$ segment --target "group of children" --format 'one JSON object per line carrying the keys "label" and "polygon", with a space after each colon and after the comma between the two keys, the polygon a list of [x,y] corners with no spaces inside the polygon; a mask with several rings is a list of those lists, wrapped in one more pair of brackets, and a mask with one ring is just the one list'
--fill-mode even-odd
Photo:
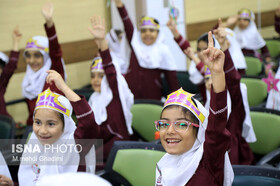
{"label": "group of children", "polygon": [[[221,20],[210,32],[202,34],[197,41],[197,54],[191,47],[188,41],[183,38],[177,30],[174,20],[170,19],[167,24],[176,41],[184,53],[192,60],[189,71],[191,81],[199,86],[204,105],[194,98],[193,95],[180,88],[176,75],[176,70],[175,62],[170,51],[165,43],[163,34],[160,30],[160,25],[156,19],[146,16],[140,19],[140,31],[132,24],[122,0],[114,0],[124,24],[125,35],[120,36],[115,32],[106,37],[105,20],[94,15],[91,19],[91,25],[88,29],[99,49],[99,53],[94,59],[90,67],[91,85],[94,91],[87,102],[84,96],[77,95],[65,82],[66,77],[62,51],[56,33],[53,18],[53,4],[47,3],[42,9],[42,14],[46,21],[45,26],[47,37],[35,36],[28,40],[24,53],[24,58],[27,65],[26,72],[22,85],[22,93],[27,102],[29,114],[27,121],[28,128],[33,131],[27,144],[38,145],[41,151],[31,155],[36,156],[52,156],[44,151],[48,145],[79,145],[78,151],[57,154],[65,157],[63,163],[45,164],[37,159],[33,161],[21,162],[18,173],[19,185],[34,185],[46,175],[50,175],[75,172],[88,172],[93,173],[104,168],[104,164],[99,165],[95,162],[98,155],[102,154],[102,162],[106,161],[114,141],[135,139],[133,135],[131,108],[135,99],[151,99],[162,100],[162,73],[166,78],[169,86],[170,92],[164,104],[160,119],[155,122],[156,128],[160,133],[160,141],[167,153],[162,158],[157,164],[155,185],[231,185],[234,176],[231,164],[254,164],[254,157],[248,143],[256,141],[249,113],[246,86],[240,83],[241,75],[245,74],[246,65],[244,55],[256,55],[256,50],[261,49],[265,61],[270,63],[271,59],[264,41],[256,29],[253,13],[247,9],[240,10],[238,16],[232,17],[227,21],[227,27],[237,21],[237,27],[233,30],[225,27]],[[6,110],[4,96],[8,82],[16,68],[19,55],[18,44],[21,38],[20,30],[16,27],[13,33],[13,48],[9,58],[4,54],[0,52],[1,62],[3,66],[0,78],[1,103],[0,114],[9,116]],[[128,67],[121,67],[125,60],[124,55],[107,43],[107,39],[117,40],[125,36],[131,49]],[[0,172],[0,184],[12,185],[11,176],[5,172]],[[103,139],[103,145],[95,148],[94,144],[83,139]],[[77,119],[77,125],[71,118],[73,110]],[[26,158],[32,154],[24,152],[21,157]],[[0,157],[2,163],[4,158]]]}

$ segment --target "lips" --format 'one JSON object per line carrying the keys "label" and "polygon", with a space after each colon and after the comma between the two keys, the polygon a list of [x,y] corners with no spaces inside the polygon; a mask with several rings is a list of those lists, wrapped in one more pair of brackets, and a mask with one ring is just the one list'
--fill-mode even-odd
{"label": "lips", "polygon": [[165,140],[167,143],[168,144],[176,144],[182,141],[183,140],[171,138],[169,138]]}
{"label": "lips", "polygon": [[43,141],[45,141],[51,138],[51,136],[39,136],[39,139]]}

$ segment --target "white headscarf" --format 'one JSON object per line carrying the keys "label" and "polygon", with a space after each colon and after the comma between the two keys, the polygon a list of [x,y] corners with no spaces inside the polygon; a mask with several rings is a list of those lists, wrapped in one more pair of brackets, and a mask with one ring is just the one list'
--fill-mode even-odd
{"label": "white headscarf", "polygon": [[[70,112],[67,115],[61,112],[64,117],[64,126],[63,133],[57,141],[52,144],[53,147],[63,147],[63,150],[60,150],[52,152],[46,149],[47,146],[42,145],[37,137],[33,131],[27,145],[34,147],[39,147],[41,151],[25,152],[23,153],[21,163],[19,168],[18,177],[20,185],[26,185],[30,186],[35,185],[38,180],[47,175],[61,174],[62,173],[77,172],[80,161],[80,156],[75,144],[74,134],[76,127],[75,123],[72,119],[71,115],[73,109],[68,99],[61,95],[55,93],[53,94],[58,95],[57,99],[59,104],[60,104]],[[86,168],[87,172],[95,173],[95,151],[93,145],[85,158],[86,164]],[[36,107],[34,112],[35,114],[36,110],[42,108],[56,110],[45,104],[41,107]],[[43,158],[52,158],[52,157],[56,158],[56,161],[41,159],[40,160],[41,156]],[[47,102],[47,105],[52,105],[52,103],[48,104],[50,102]],[[38,100],[42,97],[38,96]],[[68,148],[64,148],[66,144]],[[45,92],[50,90],[48,88]],[[63,159],[59,159],[60,156]]]}
{"label": "white headscarf", "polygon": [[256,50],[261,48],[265,46],[266,43],[258,31],[256,25],[254,21],[255,20],[255,16],[253,12],[251,10],[251,19],[247,28],[243,30],[241,30],[237,25],[234,29],[235,35],[236,33],[236,38],[241,48],[252,50]]}
{"label": "white headscarf", "polygon": [[6,63],[7,64],[9,60],[8,56],[2,52],[0,52],[0,59]]}
{"label": "white headscarf", "polygon": [[[278,81],[277,85],[276,85],[278,90],[279,91],[277,91],[273,89],[272,88],[268,94],[268,96],[266,104],[266,108],[278,110],[280,111],[280,81]],[[280,65],[276,73],[274,78],[279,79],[280,79]]]}
{"label": "white headscarf", "polygon": [[126,74],[129,64],[131,50],[128,43],[124,31],[123,34],[121,41],[119,41],[118,37],[115,32],[113,28],[112,28],[108,34],[106,36],[106,40],[108,41],[109,49],[110,47],[110,52],[112,56],[112,58],[117,58],[117,62],[119,63],[120,69],[122,74]]}
{"label": "white headscarf", "polygon": [[111,186],[111,184],[106,180],[98,176],[91,174],[80,172],[76,172],[78,173],[67,173],[63,174],[46,176],[42,178],[42,180],[37,183],[36,186],[60,186],[64,185],[71,186],[75,186],[79,185],[84,186]]}
{"label": "white headscarf", "polygon": [[230,29],[229,28],[225,28],[226,32],[228,33],[226,37],[230,43],[230,45],[229,49],[228,49],[231,54],[232,58],[232,60],[236,69],[246,69],[247,67],[246,63],[245,58],[242,51],[240,46],[237,40],[236,41],[236,36],[234,32]]}
{"label": "white headscarf", "polygon": [[[101,92],[94,92],[90,97],[88,102],[92,109],[94,113],[96,123],[99,125],[106,121],[108,116],[106,107],[109,105],[113,98],[112,90],[111,89],[108,82],[106,75],[102,78],[101,85]],[[134,96],[130,90],[124,77],[121,75],[118,64],[118,63],[114,61],[117,59],[113,59],[113,65],[115,66],[117,79],[118,87],[119,94],[126,123],[127,128],[129,134],[133,134],[132,126],[132,117],[131,108],[134,102]]]}
{"label": "white headscarf", "polygon": [[37,97],[43,90],[43,89],[47,75],[46,71],[50,69],[51,67],[51,60],[48,51],[49,46],[48,39],[47,37],[41,36],[35,36],[31,38],[33,39],[31,40],[36,41],[36,45],[38,45],[43,48],[41,49],[35,47],[33,48],[27,48],[24,53],[24,57],[25,55],[26,50],[39,50],[40,52],[43,56],[44,63],[43,67],[36,72],[32,70],[32,68],[27,63],[27,67],[25,76],[22,83],[22,95],[30,100],[31,100]]}
{"label": "white headscarf", "polygon": [[[203,147],[205,139],[205,134],[208,122],[208,111],[204,108],[200,102],[194,99],[194,100],[197,105],[198,110],[205,116],[205,120],[202,124],[199,118],[199,128],[198,132],[197,137],[194,144],[190,150],[180,155],[173,155],[166,153],[160,160],[157,165],[160,168],[156,168],[156,181],[162,174],[162,182],[161,182],[163,186],[177,186],[185,185],[191,178],[195,173],[198,167],[204,151]],[[233,170],[229,158],[227,151],[225,154],[224,173],[224,186],[229,186],[232,184],[234,176]],[[162,173],[160,174],[159,169]]]}
{"label": "white headscarf", "polygon": [[12,179],[12,178],[9,171],[8,167],[4,158],[1,152],[0,153],[0,175],[3,175],[11,179]]}
{"label": "white headscarf", "polygon": [[135,29],[134,28],[133,37],[131,43],[132,46],[140,66],[143,68],[152,69],[156,69],[169,70],[169,71],[178,69],[176,67],[176,65],[175,60],[167,45],[164,42],[164,37],[163,32],[159,31],[156,41],[151,45],[147,45],[142,42],[140,32]]}

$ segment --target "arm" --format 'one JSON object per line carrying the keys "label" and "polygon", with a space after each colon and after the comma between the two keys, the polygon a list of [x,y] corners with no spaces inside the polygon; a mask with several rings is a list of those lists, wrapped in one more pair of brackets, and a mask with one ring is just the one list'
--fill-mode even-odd
{"label": "arm", "polygon": [[169,71],[165,70],[163,71],[165,76],[165,77],[167,81],[170,92],[172,92],[178,90],[180,88],[178,80],[176,75],[176,71]]}
{"label": "arm", "polygon": [[10,52],[9,62],[4,68],[2,73],[0,77],[0,91],[3,96],[5,92],[9,81],[14,72],[17,67],[18,60],[19,56],[19,43],[22,37],[22,33],[21,35],[18,25],[13,31],[12,35],[13,41],[13,45],[11,53]]}
{"label": "arm", "polygon": [[132,39],[134,28],[134,27],[130,19],[126,9],[122,1],[123,0],[114,0],[118,9],[120,15],[123,22],[124,27],[126,34],[127,39],[128,39],[130,45]]}
{"label": "arm", "polygon": [[62,59],[62,52],[60,44],[59,44],[53,20],[53,5],[50,3],[48,3],[44,5],[42,9],[42,14],[45,19],[46,23],[44,25],[47,36],[49,40],[49,52],[52,63],[51,69],[52,69],[58,72],[64,79],[64,71]]}
{"label": "arm", "polygon": [[105,21],[99,17],[93,16],[91,19],[91,27],[88,28],[90,32],[94,38],[96,43],[99,48],[103,66],[109,85],[114,94],[115,95],[113,96],[118,95],[118,84],[116,74],[116,70],[112,62],[112,59],[109,50],[107,42],[105,39]]}
{"label": "arm", "polygon": [[261,48],[261,52],[264,58],[265,58],[265,62],[271,62],[271,57],[268,49],[266,45],[265,46]]}

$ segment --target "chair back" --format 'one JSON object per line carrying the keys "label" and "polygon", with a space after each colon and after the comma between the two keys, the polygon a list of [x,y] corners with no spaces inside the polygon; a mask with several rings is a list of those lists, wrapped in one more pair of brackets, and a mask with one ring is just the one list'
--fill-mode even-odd
{"label": "chair back", "polygon": [[267,96],[267,84],[260,79],[250,78],[241,78],[241,82],[247,85],[247,90],[248,102],[250,107],[257,106],[265,102],[265,100]]}
{"label": "chair back", "polygon": [[245,56],[245,59],[247,67],[246,71],[246,75],[256,76],[260,74],[262,70],[262,64],[260,60],[258,58],[254,57]]}
{"label": "chair back", "polygon": [[271,57],[275,58],[275,57],[280,55],[280,41],[276,40],[265,40],[266,44],[267,47],[271,56]]}

